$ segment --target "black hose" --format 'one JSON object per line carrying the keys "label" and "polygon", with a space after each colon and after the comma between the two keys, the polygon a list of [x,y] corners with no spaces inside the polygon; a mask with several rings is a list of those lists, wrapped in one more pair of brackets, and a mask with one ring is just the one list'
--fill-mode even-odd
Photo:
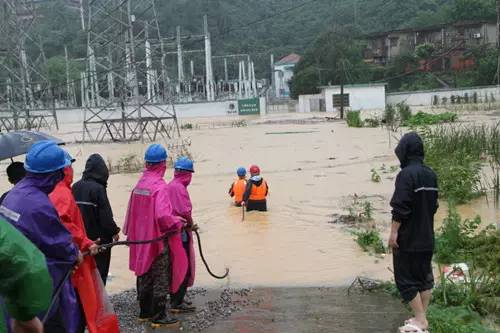
{"label": "black hose", "polygon": [[227,267],[225,274],[221,276],[215,275],[211,270],[203,254],[202,246],[201,243],[201,239],[199,234],[197,230],[193,230],[197,237],[198,248],[199,250],[200,256],[208,272],[213,278],[218,279],[225,279],[229,274],[229,270]]}

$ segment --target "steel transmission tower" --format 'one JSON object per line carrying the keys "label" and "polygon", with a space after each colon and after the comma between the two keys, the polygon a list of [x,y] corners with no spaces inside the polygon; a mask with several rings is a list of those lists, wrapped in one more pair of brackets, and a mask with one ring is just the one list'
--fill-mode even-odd
{"label": "steel transmission tower", "polygon": [[84,110],[83,141],[97,142],[110,141],[124,142],[149,140],[154,141],[161,137],[170,139],[180,136],[175,109],[170,94],[171,89],[166,66],[166,54],[164,41],[161,36],[154,0],[88,0],[82,2],[82,26],[88,37],[86,71],[81,74],[81,85],[82,103]]}
{"label": "steel transmission tower", "polygon": [[7,131],[23,129],[36,129],[58,127],[52,90],[46,71],[46,60],[43,48],[43,42],[36,30],[37,14],[34,2],[27,0],[0,0],[0,131]]}

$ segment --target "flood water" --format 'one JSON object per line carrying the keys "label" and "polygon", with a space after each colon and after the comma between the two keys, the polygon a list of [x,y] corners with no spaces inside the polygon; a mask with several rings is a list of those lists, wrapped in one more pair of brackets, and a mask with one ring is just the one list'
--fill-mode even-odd
{"label": "flood water", "polygon": [[[349,129],[342,122],[298,125],[262,125],[237,128],[204,129],[183,133],[192,139],[191,151],[196,162],[196,170],[190,190],[193,203],[195,221],[200,227],[205,255],[215,273],[223,273],[225,267],[230,268],[230,279],[221,282],[210,278],[198,257],[196,285],[205,287],[228,286],[256,286],[279,287],[335,286],[350,284],[358,274],[374,278],[388,279],[392,276],[387,267],[392,266],[390,257],[378,258],[363,253],[353,239],[352,235],[343,228],[330,223],[332,214],[341,213],[353,194],[366,197],[373,205],[376,222],[386,240],[390,219],[389,202],[396,172],[381,171],[383,164],[388,168],[399,164],[393,152],[396,141],[383,129]],[[239,166],[247,166],[258,163],[270,187],[269,213],[247,213],[243,222],[241,208],[232,207],[227,192]],[[84,158],[95,152],[103,154],[106,159],[116,160],[131,152],[141,157],[147,145],[135,144],[110,144],[106,145],[69,145],[68,149],[80,160],[74,165],[77,176],[83,172]],[[118,223],[123,224],[130,191],[139,178],[139,174],[113,175],[109,182],[108,194]],[[128,270],[128,248],[113,248],[110,280],[107,287],[112,293],[135,287],[135,278]],[[492,223],[500,219],[499,211],[481,199],[468,206],[460,208],[460,212],[469,217],[479,214]],[[371,182],[371,170],[378,169],[383,181],[377,183]],[[442,204],[437,220],[446,215],[446,206]],[[169,169],[167,180],[173,175]]]}

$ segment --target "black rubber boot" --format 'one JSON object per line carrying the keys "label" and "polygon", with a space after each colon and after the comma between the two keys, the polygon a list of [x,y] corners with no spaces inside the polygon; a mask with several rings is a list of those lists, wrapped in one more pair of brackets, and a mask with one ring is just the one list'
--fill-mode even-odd
{"label": "black rubber boot", "polygon": [[196,311],[196,307],[195,307],[191,305],[186,302],[184,302],[180,304],[172,307],[170,311],[173,313],[178,313],[176,314],[185,313],[192,313]]}
{"label": "black rubber boot", "polygon": [[174,327],[178,325],[179,324],[179,320],[170,316],[169,314],[163,312],[155,316],[151,321],[151,327],[154,328]]}

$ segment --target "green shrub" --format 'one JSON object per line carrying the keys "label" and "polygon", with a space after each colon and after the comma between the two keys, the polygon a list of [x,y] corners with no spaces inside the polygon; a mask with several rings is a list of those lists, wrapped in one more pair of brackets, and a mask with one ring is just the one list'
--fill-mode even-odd
{"label": "green shrub", "polygon": [[403,103],[399,103],[396,105],[397,111],[398,116],[399,114],[399,118],[401,122],[401,123],[405,123],[407,121],[412,117],[412,113],[410,107],[406,104],[402,102]]}
{"label": "green shrub", "polygon": [[360,115],[360,111],[349,111],[347,114],[347,123],[349,127],[352,127],[359,128],[363,127],[363,122],[361,119]]}
{"label": "green shrub", "polygon": [[376,183],[380,183],[381,181],[381,177],[377,171],[378,170],[372,169],[371,172],[371,181]]}
{"label": "green shrub", "polygon": [[366,252],[373,252],[379,254],[386,253],[386,251],[380,232],[374,229],[369,230],[364,230],[353,232],[356,236],[356,241],[361,248]]}
{"label": "green shrub", "polygon": [[437,305],[431,305],[428,310],[428,317],[430,328],[429,332],[436,333],[494,333],[495,331],[485,328],[481,323],[481,317],[476,313],[465,307],[444,307]]}
{"label": "green shrub", "polygon": [[455,113],[449,112],[438,114],[431,114],[422,112],[418,112],[416,115],[410,116],[403,120],[403,126],[410,126],[414,127],[418,126],[433,125],[442,123],[446,123],[455,122],[458,118]]}
{"label": "green shrub", "polygon": [[364,120],[364,127],[366,127],[375,128],[380,126],[380,121],[378,119],[374,118],[368,118]]}

